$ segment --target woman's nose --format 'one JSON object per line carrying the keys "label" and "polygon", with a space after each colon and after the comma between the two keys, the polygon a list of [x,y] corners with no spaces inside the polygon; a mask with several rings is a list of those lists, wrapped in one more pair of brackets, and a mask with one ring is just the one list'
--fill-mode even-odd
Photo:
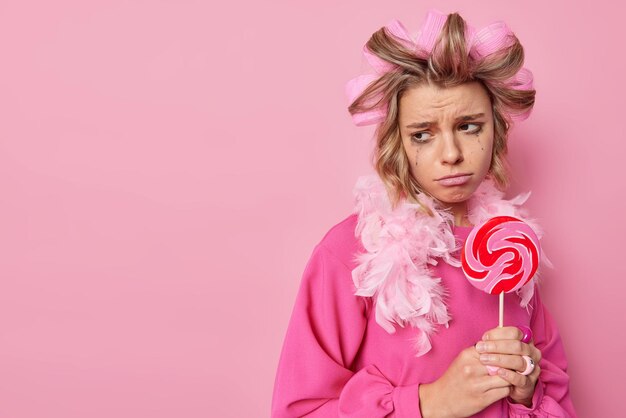
{"label": "woman's nose", "polygon": [[457,164],[463,161],[462,151],[457,142],[457,139],[452,135],[446,135],[444,137],[442,155],[442,162],[445,164],[450,164],[452,165]]}

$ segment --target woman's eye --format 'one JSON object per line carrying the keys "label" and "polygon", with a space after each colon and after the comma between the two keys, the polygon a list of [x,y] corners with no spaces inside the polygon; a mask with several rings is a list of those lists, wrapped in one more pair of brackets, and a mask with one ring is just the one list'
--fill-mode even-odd
{"label": "woman's eye", "polygon": [[425,142],[430,138],[428,137],[424,137],[424,135],[431,135],[427,132],[418,132],[411,135],[412,140],[419,143],[420,142]]}
{"label": "woman's eye", "polygon": [[480,124],[471,123],[468,123],[461,125],[461,128],[470,126],[472,125],[476,127],[473,129],[466,130],[466,132],[477,133],[479,133],[482,129],[482,125]]}

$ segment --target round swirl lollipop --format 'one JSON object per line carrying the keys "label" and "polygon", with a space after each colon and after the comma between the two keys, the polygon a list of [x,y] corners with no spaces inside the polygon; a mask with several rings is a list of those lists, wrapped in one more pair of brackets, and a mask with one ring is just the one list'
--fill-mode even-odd
{"label": "round swirl lollipop", "polygon": [[466,240],[461,253],[462,270],[471,284],[477,288],[487,293],[500,295],[500,326],[503,326],[503,297],[504,293],[516,291],[529,281],[534,275],[537,270],[540,253],[540,246],[538,237],[528,224],[516,218],[509,216],[498,216],[489,219],[481,225],[473,228]]}

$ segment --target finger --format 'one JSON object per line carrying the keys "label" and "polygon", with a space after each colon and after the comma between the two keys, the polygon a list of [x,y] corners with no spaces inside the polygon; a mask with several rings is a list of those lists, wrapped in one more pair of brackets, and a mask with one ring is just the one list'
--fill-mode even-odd
{"label": "finger", "polygon": [[505,369],[499,369],[498,372],[498,377],[500,377],[504,380],[516,387],[520,389],[528,389],[534,385],[534,380],[530,376],[535,373],[535,369],[531,375],[525,376],[511,370]]}
{"label": "finger", "polygon": [[542,354],[541,350],[536,347],[532,342],[528,343],[528,344],[530,351],[530,352],[529,356],[534,360],[537,365],[539,364],[542,358]]}
{"label": "finger", "polygon": [[519,355],[526,355],[537,354],[532,352],[531,346],[518,340],[498,340],[494,341],[488,340],[490,341],[482,341],[477,343],[475,347],[479,353],[497,353]]}
{"label": "finger", "polygon": [[507,385],[506,387],[502,387],[493,389],[487,391],[483,394],[483,398],[486,404],[491,404],[495,402],[508,396],[511,392],[511,385]]}
{"label": "finger", "polygon": [[534,343],[532,341],[528,343],[528,346],[530,350],[530,354],[526,354],[532,357],[538,364],[541,359],[542,355],[540,350],[536,347]]}
{"label": "finger", "polygon": [[511,383],[497,375],[491,376],[487,375],[482,377],[481,377],[474,380],[473,385],[479,392],[485,392],[494,389],[498,388],[502,388],[511,386]]}
{"label": "finger", "polygon": [[542,353],[537,347],[536,348],[532,342],[528,345],[530,345],[532,354],[531,357],[536,360],[536,365],[537,363],[538,365],[542,358]]}
{"label": "finger", "polygon": [[[527,367],[526,361],[523,357],[519,355],[497,354],[480,354],[479,360],[485,365],[492,366],[496,366],[509,369],[515,371],[523,372]],[[538,362],[531,356],[536,365]]]}
{"label": "finger", "polygon": [[483,365],[479,363],[464,365],[462,369],[463,374],[466,379],[483,378],[488,375],[487,368]]}
{"label": "finger", "polygon": [[482,341],[495,340],[508,340],[506,339],[521,340],[523,337],[523,332],[519,328],[511,326],[504,327],[499,327],[491,329],[484,333],[482,337]]}

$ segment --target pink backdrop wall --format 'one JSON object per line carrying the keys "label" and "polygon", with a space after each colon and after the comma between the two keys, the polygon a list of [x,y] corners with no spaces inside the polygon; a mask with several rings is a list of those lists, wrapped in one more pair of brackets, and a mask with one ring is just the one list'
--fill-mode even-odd
{"label": "pink backdrop wall", "polygon": [[622,7],[604,0],[576,6],[567,1],[396,2],[392,4],[366,0],[337,2],[222,2],[179,0],[36,1],[15,0],[0,2],[0,334],[0,418],[201,417],[268,417],[275,369],[302,272],[314,244],[352,209],[351,189],[358,176],[370,172],[371,128],[354,128],[345,109],[344,83],[365,68],[359,50],[372,32],[397,17],[414,32],[429,7],[459,12],[476,27],[504,19],[526,46],[526,65],[534,72],[537,100],[533,116],[513,130],[510,151],[516,176],[511,193],[532,189],[529,207],[546,228],[545,248],[558,269],[545,276],[544,297],[559,323],[570,361],[573,398],[581,416],[621,417],[626,337],[623,324],[624,266],[624,110]]}

